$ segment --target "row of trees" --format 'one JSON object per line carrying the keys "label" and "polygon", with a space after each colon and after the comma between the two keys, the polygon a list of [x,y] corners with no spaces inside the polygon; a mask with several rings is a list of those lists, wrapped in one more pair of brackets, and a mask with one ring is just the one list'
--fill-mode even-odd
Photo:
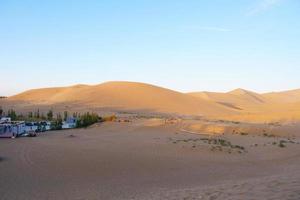
{"label": "row of trees", "polygon": [[[32,111],[27,114],[28,115],[21,114],[17,114],[15,110],[11,109],[7,110],[7,115],[0,105],[0,117],[6,116],[11,118],[13,120],[27,120],[36,121],[43,120],[47,120],[51,121],[55,119],[54,114],[52,110],[49,110],[46,114],[46,115],[38,109],[37,111],[32,112]],[[66,111],[64,111],[62,120],[66,121],[69,116],[69,113]],[[77,112],[72,114],[73,117],[77,117],[79,115]],[[56,119],[59,115],[61,118],[61,114],[59,112],[56,117]]]}
{"label": "row of trees", "polygon": [[[62,129],[63,121],[67,120],[69,116],[76,118],[76,126],[77,128],[86,127],[98,122],[109,121],[113,121],[116,119],[115,115],[104,117],[103,118],[99,116],[95,113],[89,113],[89,112],[82,114],[76,112],[71,115],[66,111],[63,112],[63,116],[61,113],[57,113],[55,117],[52,109],[49,110],[46,114],[46,115],[38,109],[37,111],[33,112],[29,112],[27,116],[20,114],[18,115],[13,109],[9,109],[6,116],[11,118],[13,120],[35,121],[39,121],[46,120],[51,121],[52,126],[51,128],[55,130],[59,130]],[[0,117],[5,115],[5,113],[1,107],[0,108]]]}
{"label": "row of trees", "polygon": [[17,118],[17,114],[16,113],[13,109],[9,109],[7,112],[7,116],[6,114],[2,107],[0,105],[0,117],[4,117],[5,116],[13,118],[11,119],[16,119]]}
{"label": "row of trees", "polygon": [[[77,113],[73,113],[73,117],[76,118],[76,128],[80,128],[87,127],[98,122],[99,122],[103,121],[101,117],[98,116],[98,114],[88,112],[83,114],[82,115]],[[62,117],[60,113],[57,114],[55,119],[52,120],[52,129],[55,130],[60,130],[62,129],[63,121],[66,121],[68,117],[68,113],[66,112],[64,112],[64,116]]]}
{"label": "row of trees", "polygon": [[[57,114],[56,118],[58,117],[62,118],[65,122],[68,118],[69,117],[71,116],[71,115],[69,115],[68,111],[64,111],[63,116],[63,118],[62,117],[60,113]],[[50,109],[47,113],[47,119],[51,121],[53,118],[53,111],[51,110]],[[73,116],[72,117],[76,118],[81,115],[76,112],[75,111],[72,115]]]}
{"label": "row of trees", "polygon": [[[19,114],[18,115],[14,109],[9,109],[6,114],[5,112],[1,106],[0,107],[0,117],[4,117],[4,116],[12,118],[10,119],[13,120],[31,120],[35,119],[46,120],[52,120],[53,117],[53,112],[51,111],[50,110],[47,114],[47,116],[44,116],[44,113],[40,113],[39,108],[37,111],[33,112],[29,112],[27,116],[21,113]],[[52,114],[50,114],[51,112]]]}

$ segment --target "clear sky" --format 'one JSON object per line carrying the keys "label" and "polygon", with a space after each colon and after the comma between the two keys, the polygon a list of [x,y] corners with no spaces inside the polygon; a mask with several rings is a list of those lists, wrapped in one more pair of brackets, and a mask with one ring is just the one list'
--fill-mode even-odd
{"label": "clear sky", "polygon": [[227,91],[239,87],[260,92],[300,88],[300,0],[138,0],[88,0],[82,1],[68,0],[51,0],[47,1],[31,0],[0,0],[0,95],[11,95],[28,89],[41,87],[64,86],[81,83],[94,84],[112,80],[123,80],[145,82],[185,92],[206,90],[211,91]]}

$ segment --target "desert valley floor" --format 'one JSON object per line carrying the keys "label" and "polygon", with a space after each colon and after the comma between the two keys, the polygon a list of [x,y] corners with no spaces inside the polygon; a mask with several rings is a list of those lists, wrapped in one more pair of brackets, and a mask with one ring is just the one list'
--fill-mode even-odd
{"label": "desert valley floor", "polygon": [[[24,138],[0,140],[0,192],[2,200],[31,199],[143,199],[211,199],[231,200],[282,199],[296,200],[300,199],[300,135],[293,131],[299,130],[297,124],[281,126],[289,126],[290,134],[281,135],[275,131],[271,133],[265,130],[260,133],[248,133],[233,131],[223,133],[207,134],[198,132],[194,125],[202,122],[156,119],[131,119],[131,122],[108,122],[95,125],[86,129],[77,129],[65,131],[54,131],[44,133],[35,138]],[[269,130],[277,129],[273,127],[265,127]]]}

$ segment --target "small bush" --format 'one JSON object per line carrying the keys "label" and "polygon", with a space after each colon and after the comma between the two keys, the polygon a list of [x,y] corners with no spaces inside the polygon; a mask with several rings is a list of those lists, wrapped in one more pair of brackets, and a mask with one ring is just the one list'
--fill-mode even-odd
{"label": "small bush", "polygon": [[89,114],[91,113],[88,112],[82,115],[77,119],[76,126],[77,128],[86,127],[87,127],[102,120],[97,114],[93,113]]}
{"label": "small bush", "polygon": [[287,146],[283,143],[281,143],[280,142],[279,147],[283,148]]}
{"label": "small bush", "polygon": [[279,143],[279,147],[282,148],[286,147],[285,143],[287,142],[283,140],[282,139]]}

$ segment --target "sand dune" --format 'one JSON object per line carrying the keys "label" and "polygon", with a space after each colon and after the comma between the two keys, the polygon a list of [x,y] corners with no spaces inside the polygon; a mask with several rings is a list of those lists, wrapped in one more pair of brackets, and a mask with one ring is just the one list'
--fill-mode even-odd
{"label": "sand dune", "polygon": [[19,111],[26,111],[38,108],[43,109],[55,108],[59,111],[68,110],[84,111],[86,110],[99,111],[99,109],[104,109],[115,112],[124,111],[150,113],[163,113],[184,115],[205,116],[203,117],[242,121],[260,122],[279,121],[291,121],[300,120],[300,90],[294,90],[261,94],[242,89],[237,89],[226,93],[206,92],[183,93],[152,85],[142,83],[130,82],[107,82],[99,85],[77,85],[69,87],[46,88],[30,90],[8,98],[0,100],[0,105],[6,108],[13,108]]}
{"label": "sand dune", "polygon": [[293,103],[300,102],[300,89],[296,89],[298,90],[292,90],[288,91],[278,92],[267,93],[263,94],[264,97],[269,99],[275,102],[284,103]]}
{"label": "sand dune", "polygon": [[70,87],[54,88],[50,88],[31,90],[6,99],[7,102],[26,102],[33,105],[50,105],[54,108],[56,104],[66,103],[75,104],[82,107],[105,108],[109,108],[129,110],[143,110],[153,112],[158,112],[184,114],[203,115],[209,116],[212,115],[217,115],[232,114],[236,112],[232,109],[227,107],[213,102],[196,98],[186,94],[159,87],[147,84],[131,82],[108,82],[98,85],[91,86],[83,85],[78,85]]}
{"label": "sand dune", "polygon": [[230,103],[243,106],[256,105],[276,104],[289,103],[295,103],[300,102],[300,89],[280,92],[276,92],[266,93],[261,94],[239,88],[239,89],[234,90],[226,93],[208,92],[197,92],[187,93],[190,95],[195,97],[213,101],[218,102],[223,102]]}
{"label": "sand dune", "polygon": [[230,119],[240,121],[253,121],[258,122],[281,121],[292,121],[300,119],[300,90],[294,90],[281,92],[271,93],[267,93],[261,94],[246,90],[242,89],[237,89],[227,93],[201,92],[187,93],[190,95],[198,98],[203,99],[217,103],[239,111],[238,115],[226,116]]}
{"label": "sand dune", "polygon": [[200,99],[204,99],[215,102],[222,105],[238,110],[246,110],[248,111],[252,109],[256,110],[256,107],[268,103],[268,99],[267,99],[260,95],[256,93],[250,91],[239,89],[232,91],[228,93],[205,92],[201,92],[189,93],[189,95],[200,98]]}

